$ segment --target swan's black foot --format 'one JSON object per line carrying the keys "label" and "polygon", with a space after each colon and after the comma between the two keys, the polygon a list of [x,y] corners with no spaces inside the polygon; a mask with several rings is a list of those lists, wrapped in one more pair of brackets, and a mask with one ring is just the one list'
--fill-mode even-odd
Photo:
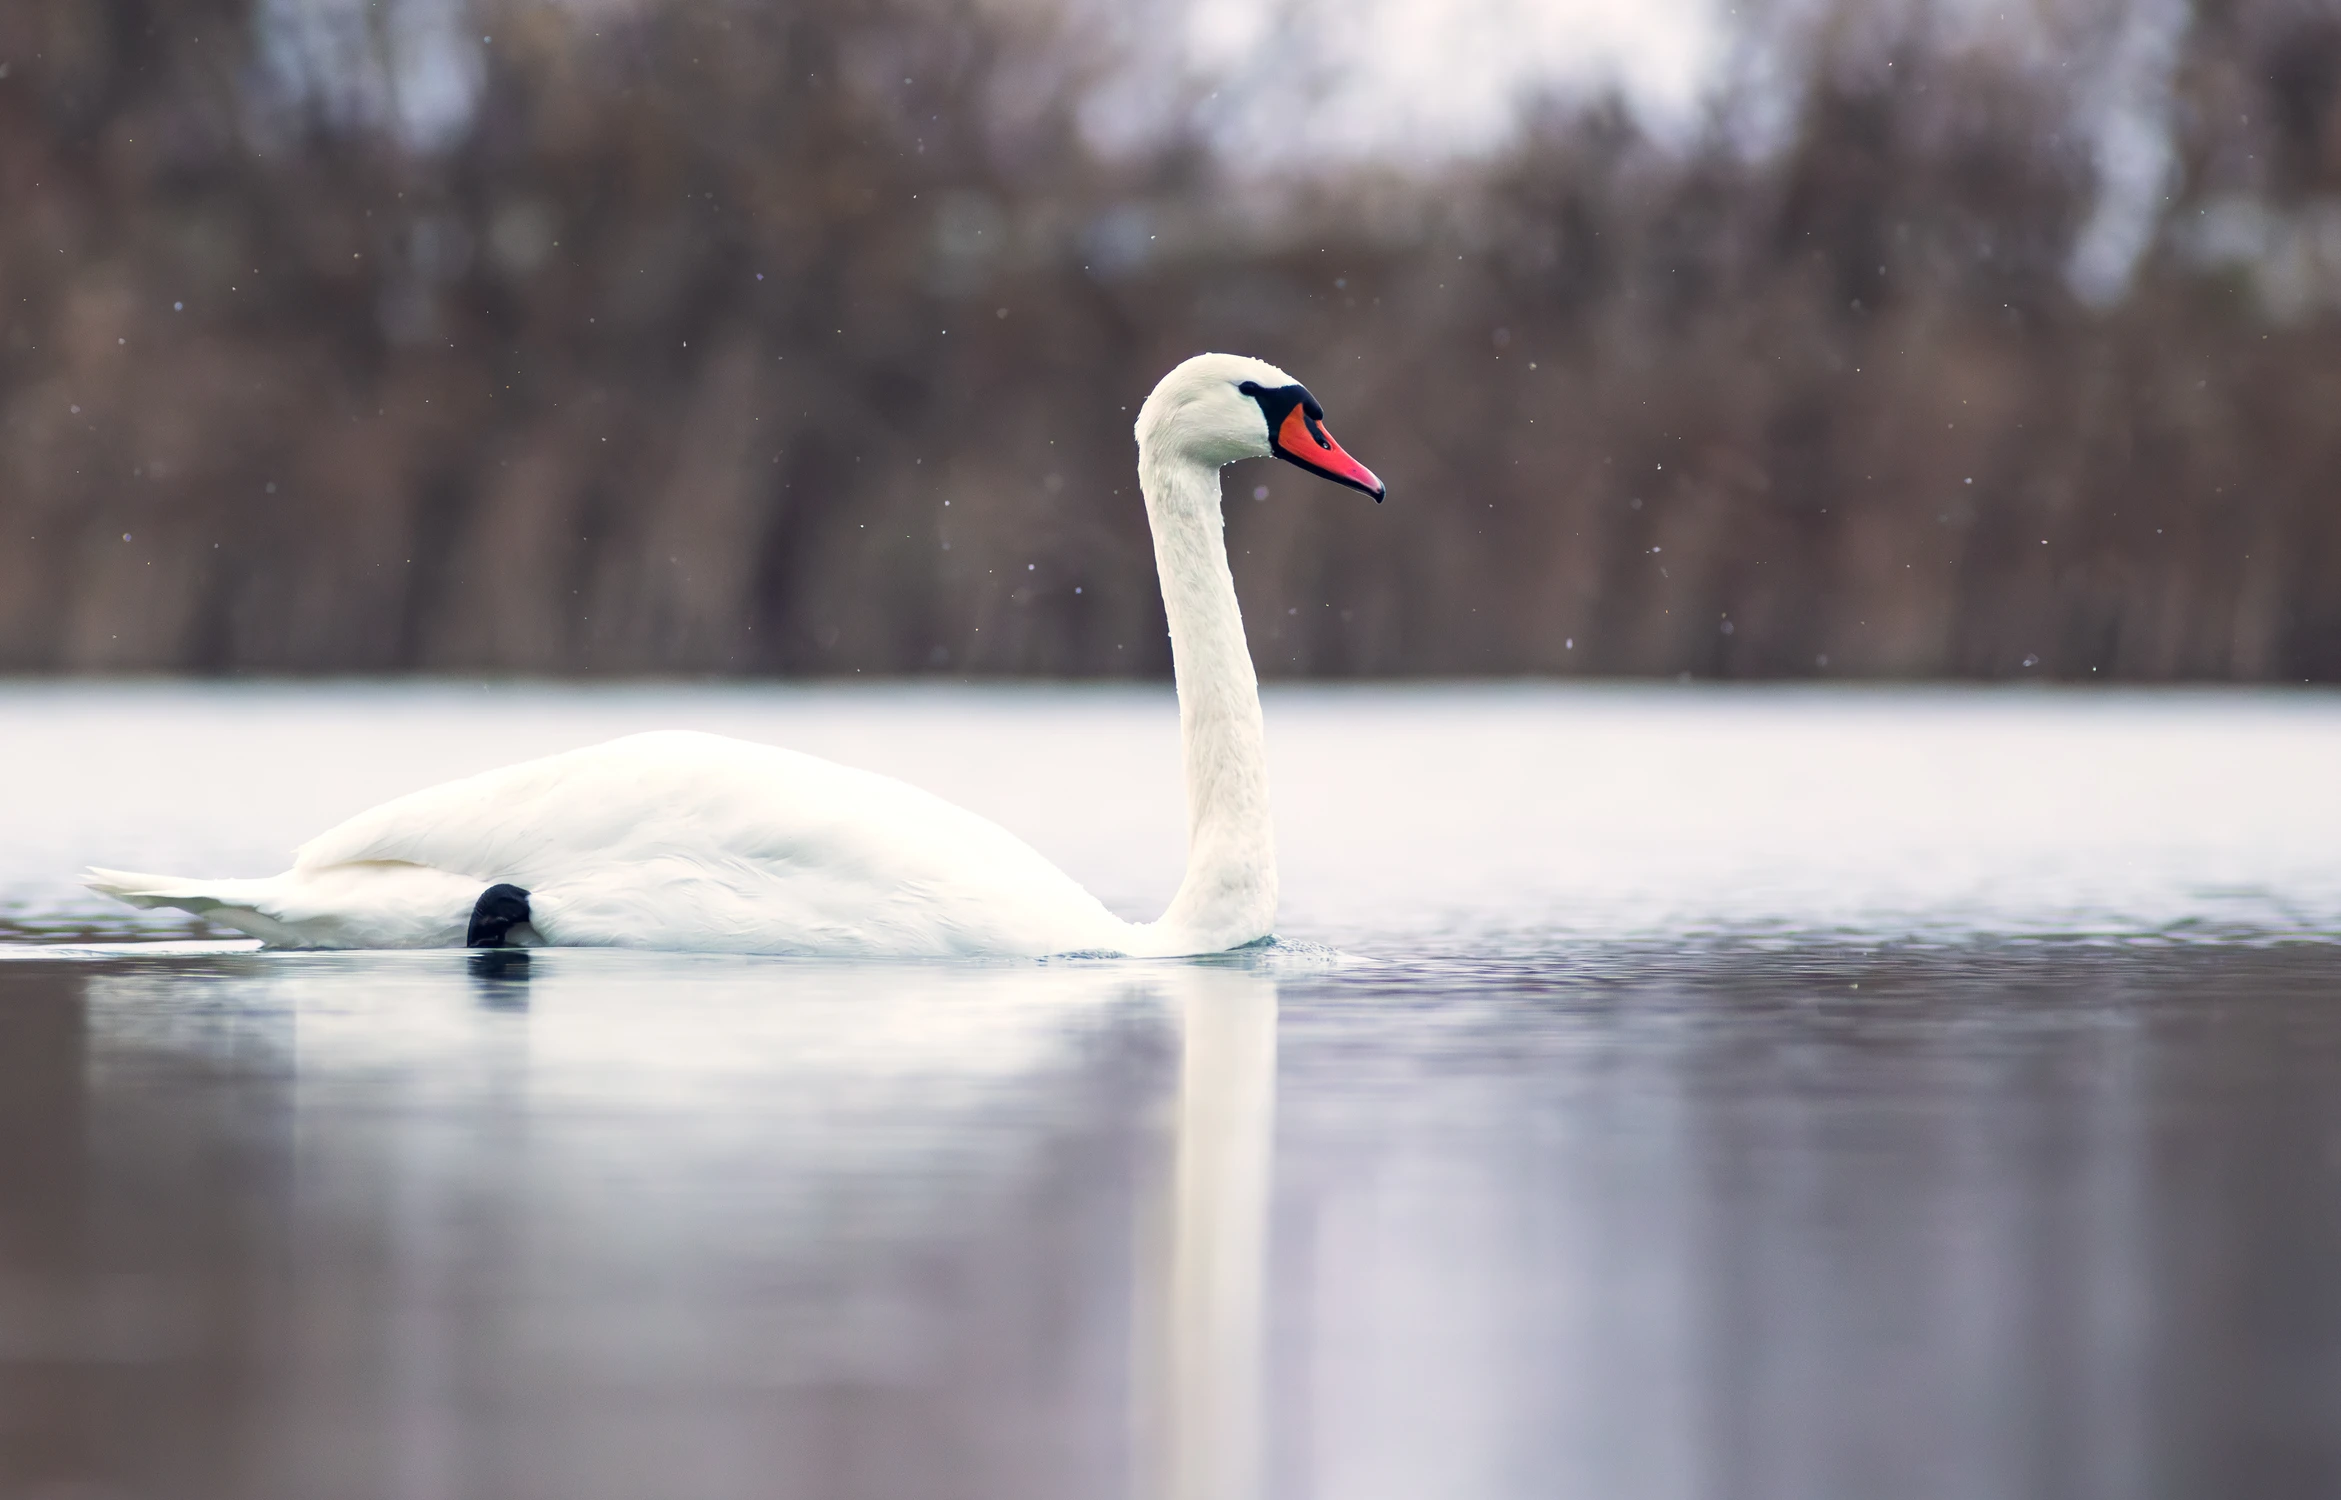
{"label": "swan's black foot", "polygon": [[512,884],[497,884],[486,889],[477,900],[468,927],[465,945],[470,948],[501,948],[506,946],[506,937],[512,928],[530,921],[529,892]]}

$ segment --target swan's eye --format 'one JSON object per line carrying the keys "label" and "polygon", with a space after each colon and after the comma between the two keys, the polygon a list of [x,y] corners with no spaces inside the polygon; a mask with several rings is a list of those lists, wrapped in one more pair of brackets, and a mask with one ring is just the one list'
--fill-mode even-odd
{"label": "swan's eye", "polygon": [[1257,401],[1273,428],[1297,405],[1321,420],[1322,411],[1305,387],[1295,384],[1273,389],[1265,387],[1256,382],[1247,380],[1237,386],[1239,393]]}

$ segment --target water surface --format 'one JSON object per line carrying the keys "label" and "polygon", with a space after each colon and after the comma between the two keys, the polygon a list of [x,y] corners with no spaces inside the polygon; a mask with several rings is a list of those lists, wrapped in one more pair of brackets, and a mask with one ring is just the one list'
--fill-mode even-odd
{"label": "water surface", "polygon": [[747,733],[898,772],[1002,819],[1133,916],[1168,898],[1180,853],[1173,710],[1164,692],[351,687],[19,687],[0,692],[0,894],[0,1494],[163,1496],[1255,1497],[2301,1495],[2341,1489],[2341,871],[2341,703],[2327,697],[1461,688],[1273,691],[1268,704],[1288,896],[1281,944],[1218,961],[862,965],[621,953],[283,955],[240,951],[170,914],[110,913],[60,878],[79,863],[259,874],[333,818],[422,781],[659,723]]}

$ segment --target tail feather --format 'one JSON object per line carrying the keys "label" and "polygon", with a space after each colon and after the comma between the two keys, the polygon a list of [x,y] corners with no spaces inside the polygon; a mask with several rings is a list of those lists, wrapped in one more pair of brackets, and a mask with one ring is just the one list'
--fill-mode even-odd
{"label": "tail feather", "polygon": [[337,948],[462,946],[481,883],[473,878],[419,866],[389,862],[361,862],[256,879],[193,879],[92,867],[81,876],[84,886],[140,908],[173,907],[258,938],[272,946]]}
{"label": "tail feather", "polygon": [[81,882],[88,888],[141,908],[171,907],[201,916],[209,921],[277,945],[299,945],[300,933],[279,918],[279,902],[267,898],[274,881],[245,879],[202,880],[92,867],[85,871]]}
{"label": "tail feather", "polygon": [[199,913],[230,903],[235,895],[223,888],[257,883],[246,881],[210,881],[92,867],[81,875],[81,883],[87,888],[142,908],[169,906]]}

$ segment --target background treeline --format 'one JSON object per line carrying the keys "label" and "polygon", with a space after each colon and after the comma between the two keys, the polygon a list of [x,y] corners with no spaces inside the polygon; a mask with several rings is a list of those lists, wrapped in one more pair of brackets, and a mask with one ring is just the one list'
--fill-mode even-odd
{"label": "background treeline", "polygon": [[1257,653],[1267,674],[1522,673],[2341,680],[2341,9],[2271,0],[2203,5],[2176,30],[2158,119],[2176,152],[2124,290],[2078,296],[2074,249],[2105,204],[2102,140],[2083,129],[2074,62],[2131,34],[2123,5],[2077,13],[2045,49],[1945,31],[1924,7],[1755,16],[1743,91],[1689,144],[1654,142],[1619,105],[1533,107],[1502,154],[1434,172],[1250,159],[1241,171],[1176,120],[1142,148],[1102,153],[1080,126],[1084,98],[1118,67],[1116,31],[1076,12],[934,0],[441,5],[439,40],[389,7],[296,0],[9,0],[0,31],[0,670],[1160,674],[1168,656],[1131,464],[1130,411],[1168,363],[1205,347],[1262,354],[1313,384],[1344,441],[1391,484],[1384,507],[1267,463],[1230,471],[1228,524]]}

